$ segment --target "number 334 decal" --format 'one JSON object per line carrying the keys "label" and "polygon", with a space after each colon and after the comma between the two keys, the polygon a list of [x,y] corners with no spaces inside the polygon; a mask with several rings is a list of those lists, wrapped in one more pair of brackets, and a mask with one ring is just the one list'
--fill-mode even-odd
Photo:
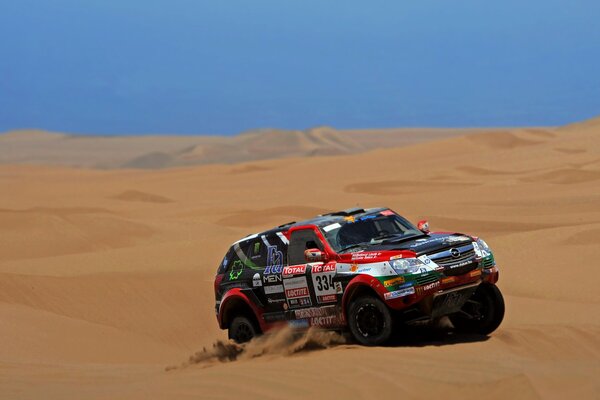
{"label": "number 334 decal", "polygon": [[316,298],[318,303],[336,302],[336,286],[334,283],[333,279],[335,275],[335,265],[324,264],[326,265],[317,265],[312,267],[312,280]]}
{"label": "number 334 decal", "polygon": [[319,275],[315,276],[316,288],[316,290],[320,292],[325,291],[327,291],[334,286],[333,281],[333,275],[335,274],[321,274],[323,275]]}

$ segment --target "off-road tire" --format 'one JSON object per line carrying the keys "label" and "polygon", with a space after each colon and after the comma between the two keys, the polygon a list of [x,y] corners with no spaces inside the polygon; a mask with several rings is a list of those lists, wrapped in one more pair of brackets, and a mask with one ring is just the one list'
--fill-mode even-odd
{"label": "off-road tire", "polygon": [[236,316],[229,325],[228,332],[228,338],[240,344],[250,341],[253,338],[259,335],[259,330],[256,326],[254,322],[250,319],[244,316]]}
{"label": "off-road tire", "polygon": [[462,308],[460,312],[450,315],[449,317],[456,331],[463,333],[473,334],[488,335],[497,329],[501,323],[503,319],[505,311],[505,306],[503,297],[497,286],[489,283],[482,283],[477,289],[473,295]]}
{"label": "off-road tire", "polygon": [[351,301],[347,310],[348,324],[352,335],[357,342],[363,345],[370,346],[376,346],[384,344],[392,337],[393,329],[393,320],[391,312],[388,308],[380,299],[373,296],[361,296]]}

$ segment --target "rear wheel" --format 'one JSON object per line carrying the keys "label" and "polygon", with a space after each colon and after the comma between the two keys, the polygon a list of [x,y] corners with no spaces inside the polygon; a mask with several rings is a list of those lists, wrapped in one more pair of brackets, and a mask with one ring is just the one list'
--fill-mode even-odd
{"label": "rear wheel", "polygon": [[450,320],[457,331],[465,333],[488,335],[497,329],[503,319],[505,311],[505,306],[502,294],[496,285],[483,283],[478,288],[472,296],[463,306],[460,311],[449,316]]}
{"label": "rear wheel", "polygon": [[392,334],[392,316],[387,306],[378,298],[371,296],[361,296],[351,302],[348,308],[348,324],[353,337],[361,344],[369,346],[374,346],[383,344],[391,338]]}
{"label": "rear wheel", "polygon": [[258,335],[258,330],[253,322],[248,318],[244,316],[236,316],[229,325],[228,334],[229,339],[233,340],[237,343],[244,343],[249,341]]}

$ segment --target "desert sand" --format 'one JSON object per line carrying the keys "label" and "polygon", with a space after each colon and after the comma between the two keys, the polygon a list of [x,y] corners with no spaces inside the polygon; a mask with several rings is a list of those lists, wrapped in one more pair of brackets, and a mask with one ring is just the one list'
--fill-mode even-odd
{"label": "desert sand", "polygon": [[[67,139],[36,133],[0,140],[0,307],[0,399],[220,399],[237,397],[247,399],[424,398],[600,398],[600,269],[600,118],[558,128],[504,129],[485,132],[462,131],[443,137],[421,131],[419,139],[399,144],[373,135],[368,151],[312,152],[287,151],[306,135],[268,140],[282,157],[260,156],[266,160],[204,158],[200,165],[162,169],[124,169],[133,158],[156,152],[154,145],[133,151],[123,144],[123,154],[107,155],[102,144],[75,159],[76,151],[53,144],[45,147],[38,142]],[[286,222],[356,205],[390,207],[411,220],[428,219],[433,230],[450,230],[481,235],[494,248],[507,308],[504,324],[488,338],[440,337],[435,335],[387,347],[367,348],[340,342],[340,337],[312,332],[310,337],[290,339],[285,331],[249,346],[233,361],[220,361],[211,346],[227,335],[218,329],[214,312],[213,275],[230,243],[247,234]],[[163,137],[162,151],[172,154],[187,146],[200,155],[201,145],[173,141],[168,147]],[[170,157],[168,162],[128,166],[157,167],[180,165]],[[39,153],[28,153],[14,144],[20,140]],[[69,165],[112,169],[76,168]]]}

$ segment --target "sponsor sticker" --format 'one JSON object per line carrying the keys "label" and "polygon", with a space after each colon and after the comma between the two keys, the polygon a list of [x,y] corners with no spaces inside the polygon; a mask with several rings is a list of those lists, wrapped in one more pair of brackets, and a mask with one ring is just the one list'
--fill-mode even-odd
{"label": "sponsor sticker", "polygon": [[427,291],[432,290],[440,286],[440,282],[438,281],[434,282],[433,282],[422,287],[423,291]]}
{"label": "sponsor sticker", "polygon": [[388,300],[406,296],[411,295],[415,293],[415,288],[413,287],[403,289],[399,290],[385,293],[384,296],[385,299]]}
{"label": "sponsor sticker", "polygon": [[428,265],[433,262],[432,261],[427,255],[422,255],[418,257],[417,258],[425,264]]}
{"label": "sponsor sticker", "polygon": [[288,321],[289,326],[293,328],[300,328],[300,329],[309,327],[309,322],[307,319],[304,319],[300,320],[292,320]]}
{"label": "sponsor sticker", "polygon": [[329,232],[335,229],[341,228],[341,224],[337,223],[333,223],[335,224],[331,224],[324,227],[323,229],[325,232]]}
{"label": "sponsor sticker", "polygon": [[282,281],[282,276],[277,274],[273,275],[273,274],[269,275],[265,275],[263,276],[263,280],[265,284],[269,283],[270,284],[281,283]]}
{"label": "sponsor sticker", "polygon": [[277,246],[267,246],[267,265],[264,272],[264,275],[277,274],[281,274],[283,267],[283,252],[277,249]]}
{"label": "sponsor sticker", "polygon": [[388,216],[395,215],[395,213],[391,210],[385,210],[379,213],[384,216]]}
{"label": "sponsor sticker", "polygon": [[330,295],[325,295],[317,296],[317,299],[319,303],[327,303],[334,302],[338,299],[337,298],[336,294],[328,294]]}
{"label": "sponsor sticker", "polygon": [[412,248],[414,247],[418,247],[422,246],[426,244],[432,243],[445,241],[445,237],[438,237],[434,238],[427,238],[419,239],[415,240],[415,243],[408,246]]}
{"label": "sponsor sticker", "polygon": [[452,283],[457,280],[456,279],[455,277],[447,277],[442,279],[442,284],[445,284]]}
{"label": "sponsor sticker", "polygon": [[471,239],[465,236],[450,236],[445,239],[446,242],[449,243],[459,242],[471,240]]}
{"label": "sponsor sticker", "polygon": [[352,260],[372,260],[378,258],[383,253],[379,252],[358,252],[352,254]]}
{"label": "sponsor sticker", "polygon": [[469,277],[474,277],[479,276],[483,273],[482,272],[480,269],[476,269],[478,270],[471,271],[469,275],[471,276]]}
{"label": "sponsor sticker", "polygon": [[368,215],[366,216],[361,217],[360,216],[359,221],[363,221],[376,218],[376,215]]}
{"label": "sponsor sticker", "polygon": [[388,287],[393,286],[404,283],[405,281],[405,279],[404,278],[400,276],[389,280],[384,281],[384,287]]}
{"label": "sponsor sticker", "polygon": [[306,277],[304,276],[297,277],[284,280],[284,285],[285,293],[289,307],[297,307],[310,306],[311,304],[310,295],[307,283]]}
{"label": "sponsor sticker", "polygon": [[287,303],[287,305],[288,303],[290,308],[311,306],[312,304],[310,297],[301,297],[303,298],[292,299],[288,299]]}
{"label": "sponsor sticker", "polygon": [[282,273],[283,277],[289,277],[295,275],[300,275],[305,274],[306,270],[306,265],[297,265],[295,266],[290,266],[284,267]]}
{"label": "sponsor sticker", "polygon": [[253,275],[253,277],[252,281],[253,287],[258,287],[262,286],[262,281],[259,273],[257,273]]}
{"label": "sponsor sticker", "polygon": [[306,287],[302,287],[300,288],[286,289],[285,294],[286,292],[286,297],[289,299],[296,298],[305,297],[309,296],[308,288]]}
{"label": "sponsor sticker", "polygon": [[244,268],[244,264],[239,260],[236,260],[233,264],[233,265],[229,273],[229,276],[230,280],[237,280],[240,276],[242,273]]}
{"label": "sponsor sticker", "polygon": [[335,315],[330,315],[328,316],[324,316],[314,317],[310,318],[310,325],[313,326],[317,326],[324,327],[328,326],[337,325],[338,323],[338,317]]}
{"label": "sponsor sticker", "polygon": [[336,269],[336,267],[335,263],[327,263],[329,264],[313,265],[311,270],[313,274],[315,273],[330,272],[334,272],[335,274]]}
{"label": "sponsor sticker", "polygon": [[308,319],[311,326],[328,326],[339,325],[343,318],[336,306],[327,306],[323,307],[316,307],[296,310],[294,313],[296,319],[299,320]]}
{"label": "sponsor sticker", "polygon": [[311,276],[316,298],[318,303],[322,303],[335,302],[337,298],[336,295],[336,288],[333,281],[336,271],[336,265],[332,263],[321,265],[313,265],[311,272]]}
{"label": "sponsor sticker", "polygon": [[476,242],[472,242],[472,243],[474,250],[474,251],[478,257],[484,257],[490,254],[481,249],[478,243]]}
{"label": "sponsor sticker", "polygon": [[328,306],[326,307],[316,307],[298,310],[294,312],[296,319],[310,318],[315,317],[321,316],[332,315],[335,311],[335,306]]}
{"label": "sponsor sticker", "polygon": [[463,261],[457,264],[452,265],[449,267],[450,269],[462,267],[470,264],[474,261],[471,260],[465,260],[467,261]]}
{"label": "sponsor sticker", "polygon": [[284,291],[283,285],[273,285],[269,286],[264,286],[265,295],[266,294],[272,294],[283,293]]}

